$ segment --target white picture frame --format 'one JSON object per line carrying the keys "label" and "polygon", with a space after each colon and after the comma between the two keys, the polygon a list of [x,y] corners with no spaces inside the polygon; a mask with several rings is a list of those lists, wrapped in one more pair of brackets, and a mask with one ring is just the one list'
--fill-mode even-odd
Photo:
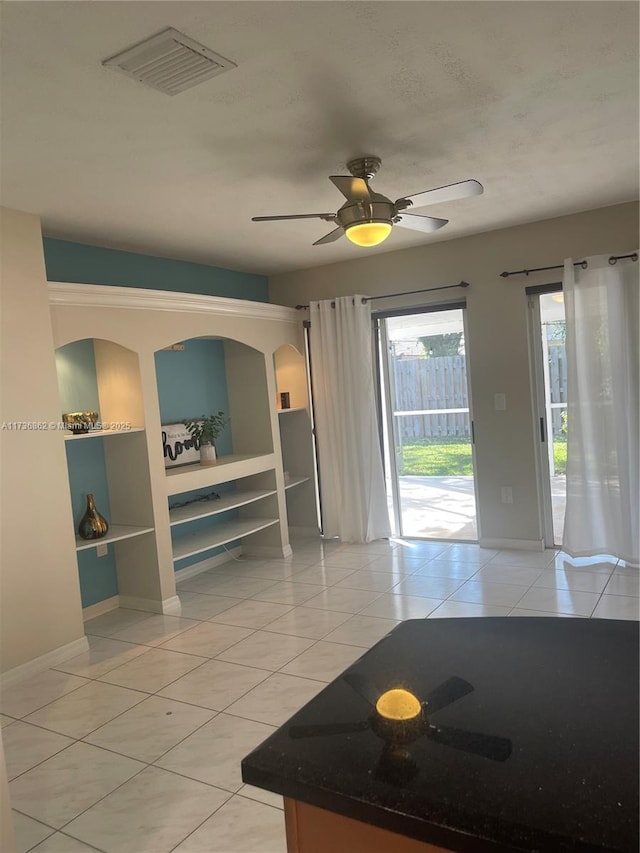
{"label": "white picture frame", "polygon": [[200,462],[199,442],[193,438],[183,423],[177,424],[161,424],[163,452],[165,468],[175,467]]}

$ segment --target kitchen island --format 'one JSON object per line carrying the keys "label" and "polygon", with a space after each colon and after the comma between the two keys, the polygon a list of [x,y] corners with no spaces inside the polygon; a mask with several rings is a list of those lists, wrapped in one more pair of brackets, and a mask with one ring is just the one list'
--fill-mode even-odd
{"label": "kitchen island", "polygon": [[323,690],[241,763],[244,782],[284,795],[289,853],[414,853],[439,850],[479,853],[505,851],[603,851],[629,853],[638,852],[638,622],[527,617],[413,620],[402,623]]}

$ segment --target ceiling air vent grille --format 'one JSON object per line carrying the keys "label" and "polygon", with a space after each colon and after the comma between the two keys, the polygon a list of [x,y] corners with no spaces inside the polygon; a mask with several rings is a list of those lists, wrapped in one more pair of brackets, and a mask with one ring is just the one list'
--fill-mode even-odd
{"label": "ceiling air vent grille", "polygon": [[103,66],[111,67],[138,81],[150,86],[168,95],[175,95],[237,66],[233,63],[172,28],[168,28],[157,35],[145,40],[126,50],[104,61]]}

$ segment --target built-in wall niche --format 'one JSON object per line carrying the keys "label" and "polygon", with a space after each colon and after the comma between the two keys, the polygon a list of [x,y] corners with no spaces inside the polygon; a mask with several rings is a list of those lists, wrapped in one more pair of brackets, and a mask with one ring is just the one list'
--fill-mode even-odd
{"label": "built-in wall niche", "polygon": [[[125,598],[154,598],[157,594],[157,554],[153,536],[154,526],[138,357],[136,353],[110,341],[85,339],[59,347],[56,354],[61,413],[81,411],[97,411],[103,428],[78,435],[65,432],[65,444],[83,607],[90,606],[118,594]],[[83,540],[77,534],[77,526],[84,513],[88,494],[93,494],[96,507],[109,523],[108,535],[98,540]],[[106,546],[107,554],[98,556],[97,546]]]}
{"label": "built-in wall niche", "polygon": [[[308,391],[306,364],[304,356],[290,344],[279,347],[274,354],[274,365],[276,376],[278,414],[288,520],[289,526],[308,532],[318,532],[317,496],[314,449]],[[289,408],[282,407],[282,393],[288,394]]]}
{"label": "built-in wall niche", "polygon": [[176,570],[184,569],[191,565],[242,545],[244,551],[250,553],[252,547],[276,547],[280,544],[279,515],[275,471],[270,470],[209,487],[172,495],[169,499],[169,514],[174,564]]}
{"label": "built-in wall niche", "polygon": [[84,411],[98,411],[100,421],[107,431],[123,432],[144,428],[144,414],[138,357],[136,353],[111,341],[96,339],[85,339],[70,343],[56,350],[56,363],[61,406],[61,413]]}
{"label": "built-in wall niche", "polygon": [[279,348],[274,354],[274,362],[276,374],[277,396],[276,405],[278,409],[283,409],[281,394],[288,394],[289,398],[290,408],[308,408],[307,374],[304,356],[294,346],[286,344]]}
{"label": "built-in wall niche", "polygon": [[263,353],[239,342],[222,338],[202,337],[176,342],[155,353],[155,360],[161,423],[166,424],[177,424],[221,411],[231,420],[216,441],[218,461],[223,464],[225,457],[248,456],[273,453],[273,444],[265,361]]}

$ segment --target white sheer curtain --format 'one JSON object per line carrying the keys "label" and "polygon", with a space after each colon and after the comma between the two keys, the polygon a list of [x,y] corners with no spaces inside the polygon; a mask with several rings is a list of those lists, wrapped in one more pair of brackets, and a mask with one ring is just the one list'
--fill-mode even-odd
{"label": "white sheer curtain", "polygon": [[370,306],[359,296],[349,296],[328,301],[310,303],[310,346],[324,535],[339,536],[343,542],[366,542],[390,536],[390,529],[375,405]]}
{"label": "white sheer curtain", "polygon": [[640,555],[639,540],[640,511],[639,498],[639,300],[638,263],[626,259],[610,266],[607,255],[587,258],[588,268],[574,267],[571,259],[565,261],[563,289],[565,294],[568,415],[567,498],[563,547],[572,556],[609,554],[637,564]]}

